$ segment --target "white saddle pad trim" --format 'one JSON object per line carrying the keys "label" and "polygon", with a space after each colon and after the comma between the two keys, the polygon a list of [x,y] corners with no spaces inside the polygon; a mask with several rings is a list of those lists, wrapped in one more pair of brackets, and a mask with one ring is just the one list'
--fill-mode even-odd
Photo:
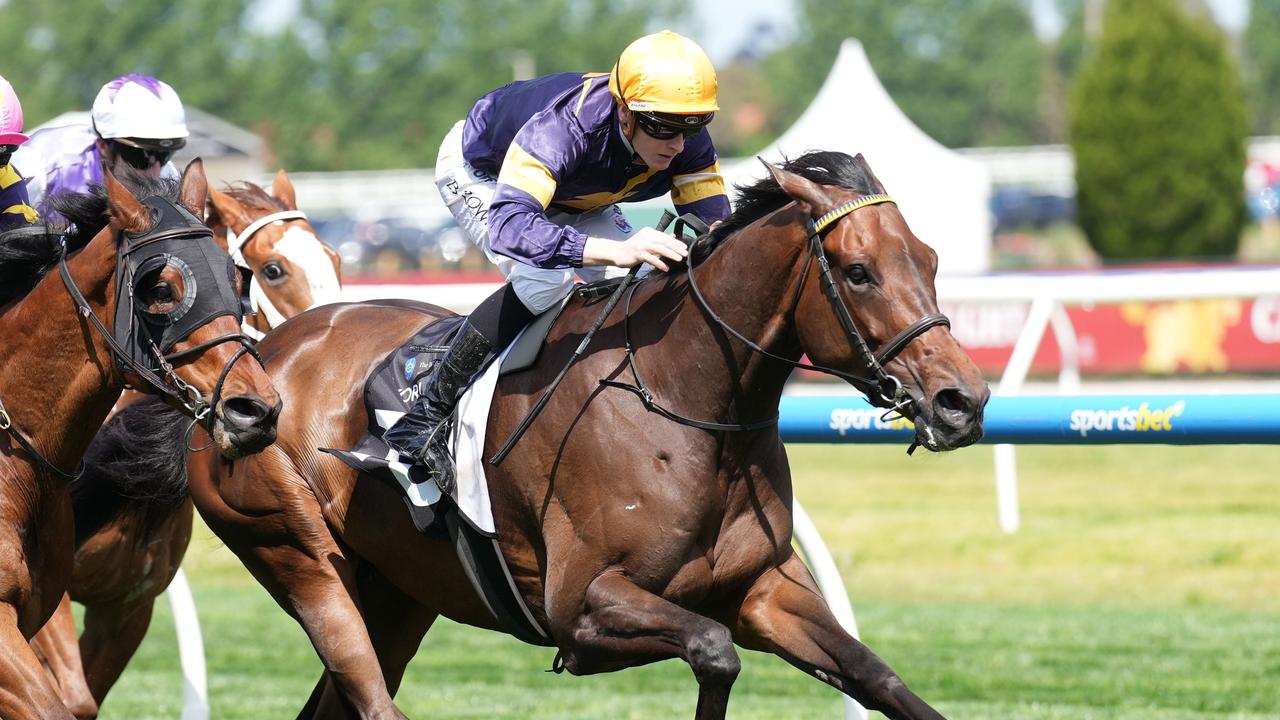
{"label": "white saddle pad trim", "polygon": [[458,417],[454,427],[452,439],[457,468],[456,477],[457,484],[456,497],[459,507],[478,529],[491,535],[496,533],[484,467],[486,460],[484,456],[485,435],[492,401],[502,363],[516,343],[512,342],[464,394],[458,403]]}

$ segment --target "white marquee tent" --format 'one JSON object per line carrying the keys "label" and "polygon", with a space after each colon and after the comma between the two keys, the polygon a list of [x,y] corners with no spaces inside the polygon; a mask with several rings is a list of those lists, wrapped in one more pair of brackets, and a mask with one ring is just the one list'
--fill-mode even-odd
{"label": "white marquee tent", "polygon": [[[832,70],[812,103],[788,131],[758,155],[771,162],[779,161],[783,154],[792,158],[812,149],[837,150],[851,154],[862,153],[886,188],[897,201],[914,233],[939,253],[941,274],[968,274],[988,271],[990,263],[991,228],[988,206],[991,182],[984,166],[949,149],[927,136],[899,109],[875,75],[861,43],[850,38],[844,42]],[[756,160],[724,162],[723,173],[731,184],[763,176],[765,170]]]}

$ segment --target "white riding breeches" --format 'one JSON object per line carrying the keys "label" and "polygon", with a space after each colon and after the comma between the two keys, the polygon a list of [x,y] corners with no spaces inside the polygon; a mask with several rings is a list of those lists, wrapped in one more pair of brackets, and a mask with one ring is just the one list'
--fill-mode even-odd
{"label": "white riding breeches", "polygon": [[[588,282],[625,275],[627,269],[608,266],[553,269],[533,267],[494,252],[490,245],[488,215],[496,187],[496,177],[475,169],[463,158],[462,145],[463,122],[459,121],[445,137],[440,148],[436,165],[436,184],[444,202],[467,237],[479,247],[513,286],[516,294],[530,311],[537,314],[557,304],[571,292],[575,279],[575,273]],[[620,241],[625,240],[635,232],[616,203],[580,215],[552,211],[547,213],[548,220],[560,226],[571,226],[588,236]]]}

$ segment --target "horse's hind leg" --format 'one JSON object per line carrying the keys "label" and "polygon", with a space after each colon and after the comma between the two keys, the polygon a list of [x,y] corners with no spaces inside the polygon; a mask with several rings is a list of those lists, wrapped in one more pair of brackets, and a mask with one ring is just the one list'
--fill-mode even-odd
{"label": "horse's hind leg", "polygon": [[70,711],[80,720],[96,718],[98,714],[98,706],[87,684],[79,646],[76,627],[69,596],[65,595],[54,614],[31,640],[31,645],[58,684],[60,694]]}
{"label": "horse's hind leg", "polygon": [[93,696],[99,705],[103,703],[107,694],[117,681],[144,638],[151,622],[155,598],[147,595],[130,602],[85,603],[84,631],[80,638],[80,651],[83,658],[84,675]]}
{"label": "horse's hind leg", "polygon": [[[407,665],[416,653],[421,641],[437,616],[435,612],[427,609],[393,585],[371,566],[362,562],[357,570],[359,599],[370,639],[374,646],[388,691],[395,696]],[[330,674],[327,669],[322,675],[307,705],[298,717],[316,720],[323,718],[345,718],[345,708]]]}
{"label": "horse's hind leg", "polygon": [[868,708],[876,710],[893,720],[941,720],[942,716],[911,691],[886,663],[840,627],[798,556],[793,553],[787,561],[759,577],[747,594],[740,610],[735,638],[743,647],[774,653],[804,671],[846,693]]}
{"label": "horse's hind leg", "polygon": [[596,578],[588,587],[584,600],[584,612],[566,625],[568,633],[557,632],[565,668],[576,675],[605,672],[676,657],[684,659],[690,666],[699,685],[696,720],[718,720],[725,717],[730,691],[741,667],[728,628],[710,619],[690,612],[639,587],[617,572],[608,572]]}

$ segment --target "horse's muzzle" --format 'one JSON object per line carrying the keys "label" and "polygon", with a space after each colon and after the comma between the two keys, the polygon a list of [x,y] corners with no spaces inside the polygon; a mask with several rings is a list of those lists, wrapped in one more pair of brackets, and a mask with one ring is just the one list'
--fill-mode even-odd
{"label": "horse's muzzle", "polygon": [[968,446],[980,440],[983,434],[983,412],[990,395],[989,387],[985,383],[976,388],[953,386],[940,389],[932,396],[927,412],[918,414],[915,422],[918,442],[927,449],[934,451],[950,450]]}
{"label": "horse's muzzle", "polygon": [[251,395],[241,395],[226,398],[221,402],[217,414],[218,419],[214,427],[214,439],[223,455],[231,459],[260,452],[276,440],[277,423],[283,403],[278,399],[274,405],[269,405],[259,397]]}

